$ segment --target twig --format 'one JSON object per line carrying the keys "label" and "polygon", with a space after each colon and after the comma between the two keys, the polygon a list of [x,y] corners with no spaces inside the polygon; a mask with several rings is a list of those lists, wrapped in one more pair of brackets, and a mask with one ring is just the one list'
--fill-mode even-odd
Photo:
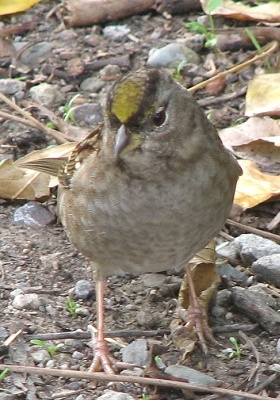
{"label": "twig", "polygon": [[[26,339],[31,340],[35,339],[40,340],[50,340],[73,339],[90,339],[91,336],[89,332],[79,330],[75,330],[77,331],[69,332],[54,333],[40,334],[24,335]],[[170,329],[162,329],[160,330],[141,331],[137,330],[126,330],[106,332],[104,334],[106,338],[113,337],[121,337],[125,338],[130,337],[128,338],[135,337],[142,337],[140,336],[149,337],[162,336],[166,334],[170,334]]]}
{"label": "twig", "polygon": [[209,79],[198,84],[188,89],[188,91],[193,92],[194,92],[205,87],[206,86],[210,83],[216,80],[226,76],[229,74],[231,74],[239,72],[248,67],[256,62],[261,60],[265,58],[270,54],[277,50],[278,46],[279,46],[277,41],[272,41],[261,49],[262,53],[260,55],[258,51],[252,53],[249,60],[247,60],[225,71],[221,72],[217,75],[214,76]]}
{"label": "twig", "polygon": [[240,331],[238,333],[241,338],[245,341],[248,346],[250,346],[253,351],[254,355],[256,359],[256,364],[251,373],[249,377],[248,376],[248,381],[251,381],[254,377],[259,369],[261,364],[260,363],[260,356],[258,351],[251,339],[244,333],[245,332]]}
{"label": "twig", "polygon": [[[69,137],[66,135],[53,129],[47,127],[24,110],[12,101],[6,96],[4,94],[0,93],[0,99],[3,101],[13,109],[23,116],[25,119],[21,120],[20,122],[22,123],[26,123],[25,121],[26,119],[27,123],[27,125],[32,126],[43,132],[48,135],[52,136],[58,143],[65,143],[70,141],[74,141],[73,138]],[[6,118],[8,118],[10,114],[6,114]],[[12,119],[16,120],[14,118],[10,118],[8,119]]]}
{"label": "twig", "polygon": [[245,225],[235,221],[228,219],[227,219],[226,223],[230,225],[234,226],[248,232],[253,233],[262,237],[270,239],[280,243],[280,236],[269,232],[263,231],[259,229]]}
{"label": "twig", "polygon": [[98,372],[91,372],[67,370],[63,369],[41,368],[35,367],[4,364],[0,364],[0,370],[9,369],[9,371],[23,373],[33,374],[45,376],[53,376],[78,379],[79,380],[84,379],[92,381],[118,382],[137,383],[141,385],[160,386],[169,388],[188,389],[203,393],[210,392],[219,394],[235,396],[246,399],[257,400],[271,400],[271,397],[261,396],[255,394],[238,391],[230,389],[212,387],[181,382],[177,382],[173,380],[168,380],[142,377],[119,375],[114,375]]}

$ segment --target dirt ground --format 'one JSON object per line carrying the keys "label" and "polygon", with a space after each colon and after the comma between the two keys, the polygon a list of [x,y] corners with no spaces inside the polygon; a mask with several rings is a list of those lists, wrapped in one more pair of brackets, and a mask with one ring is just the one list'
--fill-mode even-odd
{"label": "dirt ground", "polygon": [[[40,229],[25,228],[14,224],[13,217],[15,210],[26,202],[4,199],[0,204],[1,243],[0,282],[0,332],[4,328],[10,335],[23,328],[24,335],[10,345],[9,354],[2,355],[1,362],[33,366],[47,366],[56,368],[86,371],[92,359],[92,350],[87,339],[61,339],[46,343],[65,344],[53,357],[45,358],[46,354],[38,355],[35,361],[33,356],[35,347],[30,344],[30,335],[70,332],[79,329],[86,331],[88,324],[95,322],[95,299],[76,300],[82,307],[81,315],[74,316],[66,310],[66,300],[79,279],[93,280],[89,261],[76,251],[69,242],[59,222]],[[120,67],[121,73],[144,66],[151,47],[161,47],[187,34],[185,24],[190,19],[196,20],[198,14],[175,16],[169,19],[154,12],[134,16],[117,23],[126,24],[130,28],[131,38],[120,42],[109,41],[102,33],[103,27],[114,23],[85,28],[63,28],[55,14],[47,16],[56,2],[44,2],[21,14],[4,20],[5,27],[13,27],[21,24],[32,25],[32,30],[10,36],[31,45],[43,41],[53,45],[53,49],[46,57],[23,73],[21,68],[13,70],[6,64],[1,66],[1,78],[6,77],[11,73],[16,77],[25,75],[28,89],[22,100],[29,97],[29,88],[43,77],[47,77],[49,83],[57,85],[68,101],[77,93],[81,92],[80,84],[87,77],[98,77],[103,65],[73,76],[69,72],[69,60],[81,58],[88,63],[108,57],[121,57],[129,54],[129,65]],[[106,331],[127,330],[135,331],[159,330],[152,339],[169,346],[168,360],[173,363],[180,362],[180,355],[165,332],[169,329],[174,309],[172,301],[177,296],[182,273],[167,272],[160,274],[166,277],[164,285],[167,290],[154,286],[149,286],[143,277],[126,275],[109,277],[106,304]],[[229,303],[228,310],[234,323],[248,326],[247,335],[254,344],[260,357],[257,373],[249,383],[249,377],[256,366],[256,359],[251,347],[242,343],[242,358],[224,358],[220,347],[211,346],[206,368],[198,348],[185,364],[219,380],[222,387],[251,390],[267,380],[274,373],[269,370],[270,365],[277,363],[276,350],[277,337],[269,335],[265,330],[255,325],[246,317],[240,314],[234,306]],[[98,398],[108,388],[129,393],[136,399],[145,399],[142,385],[97,383],[72,378],[30,375],[9,373],[0,384],[1,389],[0,396],[11,395],[5,399],[53,399],[86,400]],[[15,146],[8,156],[17,158],[31,151],[54,143],[53,139],[45,138],[41,132],[7,120],[0,128],[2,145],[11,144]],[[217,128],[226,127],[244,115],[244,96],[205,108]],[[279,203],[272,206],[261,206],[240,215],[241,221],[260,228],[279,211]],[[24,293],[37,293],[40,300],[40,307],[35,310],[19,310],[12,306],[11,292],[19,288]],[[210,324],[214,329],[216,339],[225,347],[230,347],[229,336],[239,336],[235,330],[218,333],[220,325],[227,325],[226,321],[221,322],[218,318],[211,317]],[[253,74],[251,69],[228,84],[226,92],[236,91],[244,87]],[[280,397],[280,378],[257,392],[265,396]],[[216,65],[230,65],[247,53],[241,50],[233,55],[229,52],[218,61],[213,54]],[[170,390],[146,398],[171,399],[177,400],[185,398],[181,390]],[[84,99],[97,101],[113,82],[105,81],[101,94],[82,93]],[[52,197],[44,206],[55,213],[55,190]],[[112,354],[117,359],[121,359],[120,348],[115,342],[112,346]],[[197,399],[230,398],[224,395],[217,397],[196,393]],[[132,333],[121,340],[126,344],[132,342],[138,335]],[[227,226],[226,231],[229,235],[236,236],[243,232]],[[200,54],[203,64],[212,51],[203,49]],[[220,285],[220,290],[243,283],[228,282]],[[206,99],[210,96],[203,91],[195,95],[199,99]],[[235,21],[226,21],[227,25],[235,25]],[[61,115],[57,107],[53,107],[53,111]],[[89,36],[96,43],[90,46]],[[243,269],[248,276],[252,275],[249,270]],[[154,39],[152,32],[159,32]]]}

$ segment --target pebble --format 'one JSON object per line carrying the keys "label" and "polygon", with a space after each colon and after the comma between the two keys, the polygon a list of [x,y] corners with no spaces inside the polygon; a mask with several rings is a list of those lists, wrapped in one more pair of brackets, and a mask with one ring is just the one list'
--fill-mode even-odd
{"label": "pebble", "polygon": [[231,291],[227,289],[223,289],[223,290],[218,291],[215,298],[215,305],[223,307],[227,307],[231,305],[232,303],[232,295]]}
{"label": "pebble", "polygon": [[39,64],[38,60],[43,57],[46,57],[53,47],[53,44],[48,42],[39,42],[41,43],[36,43],[31,46],[29,46],[24,50],[20,53],[20,55],[19,59],[21,63],[30,66],[35,66]]}
{"label": "pebble", "polygon": [[94,126],[103,121],[103,117],[102,108],[99,103],[85,103],[83,104],[72,108],[72,115],[76,122],[81,123],[88,125]]}
{"label": "pebble", "polygon": [[38,294],[32,293],[28,293],[26,294],[20,294],[16,296],[12,302],[12,306],[17,309],[20,310],[24,309],[31,310],[38,310],[42,304],[42,300],[39,298]]}
{"label": "pebble", "polygon": [[149,56],[147,62],[147,66],[151,67],[160,68],[162,67],[175,68],[179,65],[180,62],[185,61],[186,63],[190,63],[199,64],[199,55],[189,48],[181,44],[177,43],[171,43],[159,49],[153,49],[149,52]]}
{"label": "pebble", "polygon": [[110,25],[112,26],[108,26],[103,29],[103,35],[108,39],[114,41],[121,41],[127,37],[127,36],[130,32],[130,28],[125,25]]}
{"label": "pebble", "polygon": [[238,253],[236,244],[232,241],[233,242],[225,242],[220,245],[216,246],[216,251],[217,255],[226,259],[235,259],[238,257]]}
{"label": "pebble", "polygon": [[108,390],[107,392],[102,395],[96,398],[96,400],[134,400],[135,398],[126,393],[116,392],[117,391]]}
{"label": "pebble", "polygon": [[147,340],[143,339],[138,339],[132,342],[122,350],[122,358],[123,362],[136,365],[142,367],[146,366],[147,363],[149,359],[149,354],[148,349]]}
{"label": "pebble", "polygon": [[46,364],[50,359],[50,355],[46,349],[43,349],[31,348],[31,350],[30,352],[33,359],[36,364],[39,364],[46,365]]}
{"label": "pebble", "polygon": [[82,299],[85,300],[93,297],[95,289],[94,290],[94,286],[92,282],[87,280],[80,280],[76,282],[75,289],[75,295],[78,299]]}
{"label": "pebble", "polygon": [[160,322],[159,320],[159,316],[156,316],[151,313],[151,310],[147,309],[143,309],[139,311],[138,311],[136,315],[137,323],[146,329],[157,329],[157,326],[158,328]]}
{"label": "pebble", "polygon": [[0,92],[6,95],[12,95],[18,92],[24,91],[26,87],[26,83],[15,79],[8,78],[6,79],[0,79]]}
{"label": "pebble", "polygon": [[99,92],[104,86],[106,84],[101,79],[93,77],[89,77],[82,81],[81,85],[80,86],[81,91],[95,93]]}
{"label": "pebble", "polygon": [[64,100],[64,96],[61,93],[56,87],[56,86],[46,83],[42,83],[40,84],[32,87],[29,92],[31,97],[33,101],[43,105],[47,107],[53,107],[62,104]]}
{"label": "pebble", "polygon": [[225,264],[217,267],[218,271],[218,272],[221,277],[226,278],[230,281],[234,280],[232,281],[242,282],[246,280],[246,274],[233,267],[229,264]]}
{"label": "pebble", "polygon": [[253,293],[258,301],[262,302],[267,305],[274,309],[278,308],[277,307],[277,301],[273,297],[266,289],[266,288],[260,285],[255,285],[248,288],[249,292]]}
{"label": "pebble", "polygon": [[18,288],[19,289],[16,289],[10,292],[9,297],[10,295],[10,298],[14,299],[16,296],[22,294],[23,292],[22,290]]}
{"label": "pebble", "polygon": [[77,315],[81,316],[82,317],[88,317],[90,314],[89,310],[85,307],[77,307],[75,311]]}
{"label": "pebble", "polygon": [[104,67],[104,68],[100,70],[99,74],[100,78],[104,81],[109,81],[118,79],[121,75],[121,70],[119,66],[118,65],[110,64],[109,64]]}
{"label": "pebble", "polygon": [[234,239],[234,243],[240,256],[244,264],[251,266],[253,262],[264,256],[275,254],[280,254],[280,245],[277,244],[269,239],[263,238],[257,235],[251,234],[241,234],[240,236]]}
{"label": "pebble", "polygon": [[276,345],[276,355],[280,360],[280,339],[278,339]]}
{"label": "pebble", "polygon": [[5,328],[1,326],[0,327],[0,342],[4,341],[9,335],[9,334],[6,328]]}
{"label": "pebble", "polygon": [[192,384],[207,385],[205,386],[215,387],[219,386],[219,384],[217,380],[203,373],[188,367],[180,365],[171,365],[166,368],[164,372],[172,376],[186,380],[190,383]]}
{"label": "pebble", "polygon": [[251,269],[252,267],[253,272],[259,275],[263,281],[273,284],[277,287],[280,288],[280,253],[278,254],[271,254],[260,258],[253,263]]}
{"label": "pebble", "polygon": [[23,206],[16,209],[13,218],[15,224],[25,227],[38,228],[44,227],[49,225],[55,222],[56,217],[46,209],[39,203],[34,201],[30,201]]}
{"label": "pebble", "polygon": [[72,358],[76,360],[80,360],[83,359],[84,355],[83,353],[76,351],[74,351],[72,355]]}
{"label": "pebble", "polygon": [[149,287],[149,288],[153,287],[157,287],[159,288],[163,285],[166,280],[166,275],[157,273],[148,273],[140,276],[140,282],[141,280],[144,286],[145,287]]}

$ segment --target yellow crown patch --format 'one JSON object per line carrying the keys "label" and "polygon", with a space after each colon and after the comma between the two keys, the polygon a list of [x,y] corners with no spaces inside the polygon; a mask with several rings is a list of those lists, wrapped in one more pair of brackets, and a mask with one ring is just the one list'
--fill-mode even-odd
{"label": "yellow crown patch", "polygon": [[126,123],[139,109],[140,104],[143,98],[144,92],[143,84],[142,80],[138,81],[127,79],[117,85],[115,89],[112,101],[112,105],[111,110],[114,115],[118,118],[121,123]]}

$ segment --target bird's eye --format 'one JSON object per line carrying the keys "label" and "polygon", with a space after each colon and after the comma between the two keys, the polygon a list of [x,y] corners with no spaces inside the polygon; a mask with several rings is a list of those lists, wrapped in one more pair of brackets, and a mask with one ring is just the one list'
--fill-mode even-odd
{"label": "bird's eye", "polygon": [[164,109],[159,109],[153,116],[153,124],[158,127],[161,126],[165,122],[166,118],[166,113]]}

